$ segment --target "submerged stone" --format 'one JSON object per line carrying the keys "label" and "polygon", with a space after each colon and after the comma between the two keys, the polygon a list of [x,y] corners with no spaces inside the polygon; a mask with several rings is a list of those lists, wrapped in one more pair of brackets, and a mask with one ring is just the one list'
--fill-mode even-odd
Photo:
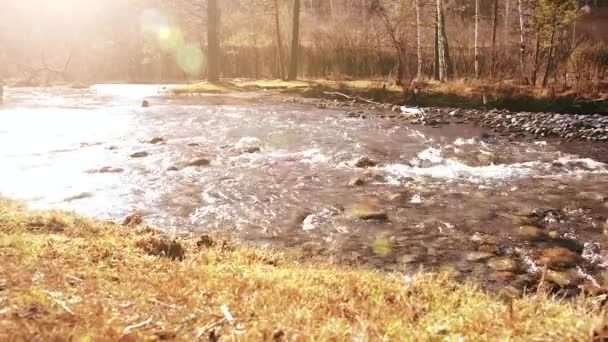
{"label": "submerged stone", "polygon": [[466,259],[467,261],[472,262],[480,262],[489,259],[494,256],[492,253],[486,252],[471,252],[467,254]]}
{"label": "submerged stone", "polygon": [[350,179],[348,183],[348,186],[354,187],[355,186],[361,186],[365,185],[365,180],[359,177],[354,177]]}
{"label": "submerged stone", "polygon": [[583,282],[583,278],[575,271],[568,271],[560,272],[552,270],[548,270],[546,274],[546,280],[552,283],[561,287],[565,287],[576,286]]}
{"label": "submerged stone", "polygon": [[345,209],[345,216],[352,219],[359,220],[366,220],[385,221],[389,220],[387,213],[381,209],[373,205],[363,204],[358,204]]}
{"label": "submerged stone", "polygon": [[361,158],[355,162],[354,166],[358,168],[364,168],[375,167],[377,164],[378,163],[374,161],[367,157],[362,157],[364,158]]}
{"label": "submerged stone", "polygon": [[144,158],[149,156],[149,153],[144,151],[140,152],[137,152],[130,155],[131,158]]}
{"label": "submerged stone", "polygon": [[534,226],[529,225],[525,225],[517,228],[514,233],[514,235],[520,238],[533,241],[540,241],[545,240],[549,238],[546,232],[539,228]]}
{"label": "submerged stone", "polygon": [[187,167],[195,167],[208,166],[212,163],[211,162],[209,159],[205,158],[199,158],[192,160],[185,165]]}
{"label": "submerged stone", "polygon": [[519,265],[518,265],[517,261],[507,257],[503,257],[501,258],[496,258],[489,260],[488,265],[488,267],[496,271],[510,271],[512,272],[517,270]]}
{"label": "submerged stone", "polygon": [[565,268],[569,268],[575,266],[579,263],[583,261],[582,257],[576,253],[566,248],[560,247],[556,247],[552,248],[548,248],[543,250],[541,255],[539,259],[539,263],[553,269]]}
{"label": "submerged stone", "polygon": [[165,143],[166,141],[166,139],[162,137],[156,137],[148,141],[149,144],[156,144]]}

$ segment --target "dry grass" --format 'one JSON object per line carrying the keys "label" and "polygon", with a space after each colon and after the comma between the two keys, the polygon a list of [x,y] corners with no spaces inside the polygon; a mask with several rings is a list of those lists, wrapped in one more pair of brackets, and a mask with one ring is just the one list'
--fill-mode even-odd
{"label": "dry grass", "polygon": [[218,83],[201,82],[192,84],[179,86],[173,89],[174,94],[201,94],[205,93],[210,94],[220,94],[250,90],[258,90],[262,89],[273,90],[285,90],[292,89],[307,88],[311,86],[309,82],[297,81],[269,80],[232,80]]}
{"label": "dry grass", "polygon": [[[410,278],[399,275],[300,261],[281,253],[252,249],[224,240],[195,237],[171,239],[152,229],[127,227],[92,220],[68,213],[27,211],[14,202],[0,199],[0,340],[78,341],[163,339],[174,340],[219,339],[256,340],[453,340],[460,337],[473,340],[584,340],[602,316],[589,300],[562,303],[540,296],[517,299],[508,304],[469,285],[456,284],[446,275],[420,274]],[[176,255],[165,255],[165,246],[180,246]]]}

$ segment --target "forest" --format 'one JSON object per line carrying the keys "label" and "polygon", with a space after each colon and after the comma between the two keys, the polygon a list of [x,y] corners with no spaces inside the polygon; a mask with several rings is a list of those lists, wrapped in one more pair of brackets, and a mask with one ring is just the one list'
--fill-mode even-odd
{"label": "forest", "polygon": [[112,0],[87,3],[65,1],[43,3],[33,12],[27,1],[6,0],[0,19],[2,77],[17,79],[25,83],[68,81],[184,82],[206,78],[208,72],[226,78],[289,78],[347,80],[358,79],[389,80],[399,86],[409,86],[416,80],[480,79],[489,82],[508,81],[545,88],[549,85],[559,92],[566,88],[596,96],[604,90],[608,62],[608,49],[606,41],[608,7],[605,1],[549,0],[451,0],[447,1],[415,0],[351,0],[305,1],[263,0],[253,1],[223,0],[216,3],[200,0],[180,0],[169,2],[141,0],[118,1]]}

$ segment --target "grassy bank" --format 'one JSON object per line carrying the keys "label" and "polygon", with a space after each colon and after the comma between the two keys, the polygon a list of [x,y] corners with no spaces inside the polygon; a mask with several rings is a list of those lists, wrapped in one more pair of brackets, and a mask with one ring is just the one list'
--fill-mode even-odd
{"label": "grassy bank", "polygon": [[601,316],[590,300],[562,303],[537,295],[508,302],[481,292],[473,286],[454,283],[447,275],[421,274],[409,279],[399,275],[313,263],[285,254],[248,248],[219,238],[191,237],[172,240],[149,228],[104,223],[68,213],[29,211],[12,201],[0,200],[0,340],[74,340],[78,341],[160,339],[194,340],[200,338],[237,338],[241,340],[312,340],[345,339],[436,340],[461,337],[485,340],[556,340],[589,338],[593,327],[597,327]]}
{"label": "grassy bank", "polygon": [[263,80],[254,81],[232,80],[216,84],[211,84],[204,82],[181,86],[175,89],[175,94],[220,93],[228,93],[238,91],[266,89],[267,90],[278,90],[290,93],[296,93],[311,97],[327,97],[327,92],[338,92],[379,102],[424,106],[444,107],[479,108],[485,107],[518,111],[574,113],[608,113],[608,89],[594,96],[577,94],[571,90],[556,91],[551,89],[542,89],[535,87],[518,85],[513,82],[484,83],[474,80],[456,80],[445,83],[430,81],[403,88],[387,82],[365,80],[349,81],[331,81],[321,80],[299,81]]}

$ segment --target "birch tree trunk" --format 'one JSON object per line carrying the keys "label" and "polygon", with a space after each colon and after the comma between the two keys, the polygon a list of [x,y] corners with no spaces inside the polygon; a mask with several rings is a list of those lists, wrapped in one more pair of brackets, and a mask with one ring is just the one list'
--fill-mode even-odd
{"label": "birch tree trunk", "polygon": [[422,69],[423,65],[422,58],[422,42],[421,21],[421,17],[420,0],[414,0],[415,5],[416,17],[416,28],[417,50],[417,80],[422,80]]}
{"label": "birch tree trunk", "polygon": [[525,63],[527,51],[527,43],[526,45],[527,37],[527,26],[524,0],[518,0],[519,23],[520,25],[520,70],[522,79],[526,79],[526,70]]}
{"label": "birch tree trunk", "polygon": [[475,17],[474,40],[474,67],[475,77],[478,78],[480,77],[480,71],[479,60],[480,56],[479,49],[479,37],[480,5],[480,0],[475,0]]}

